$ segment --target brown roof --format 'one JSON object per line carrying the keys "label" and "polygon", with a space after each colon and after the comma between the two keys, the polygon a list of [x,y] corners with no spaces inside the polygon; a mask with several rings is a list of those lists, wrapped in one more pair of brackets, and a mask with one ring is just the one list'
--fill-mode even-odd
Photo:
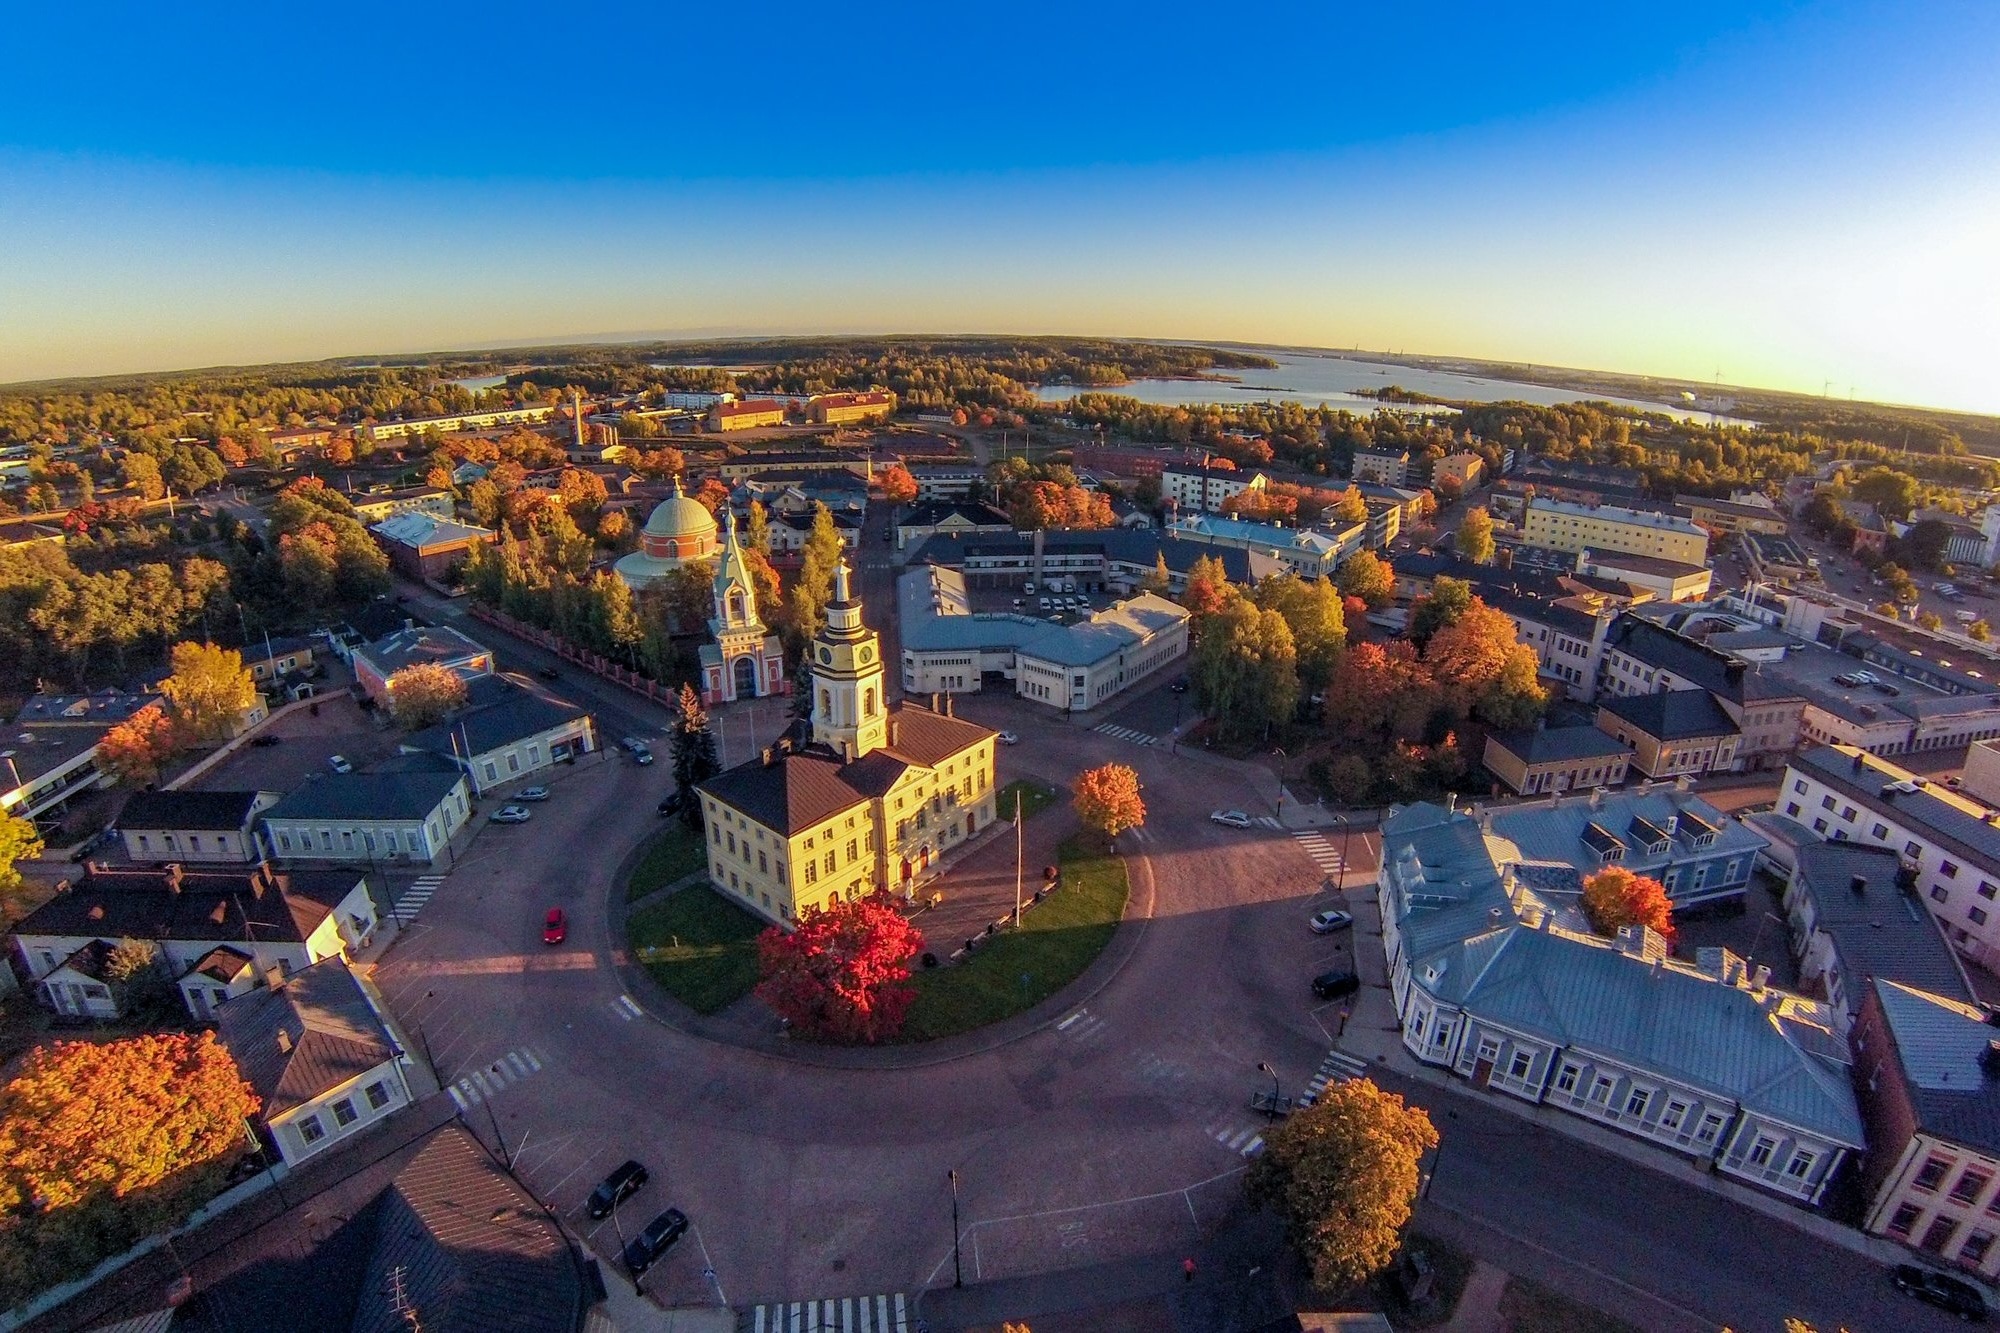
{"label": "brown roof", "polygon": [[279,986],[252,992],[225,1002],[217,1011],[219,1037],[262,1100],[265,1119],[285,1113],[383,1064],[394,1056],[394,1041],[344,960],[336,956],[300,970]]}
{"label": "brown roof", "polygon": [[85,944],[69,956],[60,967],[100,981],[106,980],[105,967],[115,946],[107,940],[99,939]]}
{"label": "brown roof", "polygon": [[174,866],[154,868],[96,867],[71,889],[60,892],[15,925],[15,934],[223,942],[302,943],[363,878],[358,871],[308,871],[280,873],[261,866],[213,867],[182,871]]}
{"label": "brown roof", "polygon": [[825,746],[812,745],[787,753],[774,754],[768,765],[756,760],[703,782],[702,789],[755,821],[786,836],[824,822],[827,818],[885,794],[913,766],[932,767],[998,733],[981,725],[906,705],[891,712],[891,729],[896,742],[843,765],[840,756]]}

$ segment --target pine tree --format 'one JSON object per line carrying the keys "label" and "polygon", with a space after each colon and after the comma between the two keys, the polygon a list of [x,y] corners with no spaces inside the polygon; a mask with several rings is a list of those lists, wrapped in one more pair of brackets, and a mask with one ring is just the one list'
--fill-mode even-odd
{"label": "pine tree", "polygon": [[682,815],[693,826],[700,822],[700,804],[692,797],[695,787],[721,770],[715,739],[709,725],[709,717],[692,687],[683,684],[678,700],[680,720],[671,738],[673,757],[673,772],[677,789],[683,794]]}

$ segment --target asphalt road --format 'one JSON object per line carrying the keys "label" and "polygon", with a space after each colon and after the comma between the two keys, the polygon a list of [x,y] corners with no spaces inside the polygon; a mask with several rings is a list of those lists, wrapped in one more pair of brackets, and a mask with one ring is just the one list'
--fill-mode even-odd
{"label": "asphalt road", "polygon": [[[689,1211],[696,1232],[646,1277],[645,1288],[672,1305],[916,1292],[950,1271],[949,1169],[959,1172],[968,1282],[1066,1268],[1189,1244],[1231,1210],[1261,1121],[1247,1106],[1268,1060],[1290,1087],[1305,1083],[1327,1053],[1333,1021],[1305,981],[1352,946],[1305,930],[1321,878],[1295,840],[1276,829],[1222,830],[1205,819],[1217,805],[1259,812],[1269,776],[1072,726],[1010,699],[973,698],[960,711],[1023,735],[1001,755],[1002,780],[1029,773],[1057,781],[1106,758],[1134,764],[1147,784],[1150,824],[1133,840],[1136,911],[1153,908],[1127,964],[1102,990],[1048,1005],[1045,1027],[994,1050],[907,1069],[824,1068],[712,1043],[632,1012],[602,910],[626,853],[653,825],[666,774],[609,760],[565,773],[528,826],[485,829],[381,969],[381,981],[397,1011],[418,1026],[448,1083],[467,1079],[470,1124],[503,1133],[525,1179],[608,1257],[618,1238],[670,1203]],[[1515,1269],[1588,1294],[1650,1328],[1722,1324],[1777,1333],[1786,1314],[1861,1331],[1933,1327],[1932,1313],[1891,1292],[1877,1267],[1695,1188],[1677,1162],[1655,1171],[1517,1121],[1471,1096],[1423,1087],[1417,1099],[1438,1108],[1446,1143],[1427,1208]],[[654,1180],[607,1224],[586,1224],[577,1210],[596,1179],[628,1155],[648,1162]],[[571,940],[555,950],[539,943],[539,919],[555,903],[571,912]]]}

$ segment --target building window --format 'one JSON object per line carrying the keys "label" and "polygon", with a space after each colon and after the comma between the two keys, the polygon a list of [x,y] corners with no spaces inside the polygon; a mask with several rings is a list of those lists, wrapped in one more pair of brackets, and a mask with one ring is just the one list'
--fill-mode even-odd
{"label": "building window", "polygon": [[1628,1094],[1624,1109],[1627,1115],[1635,1117],[1643,1118],[1649,1105],[1651,1094],[1650,1090],[1634,1089]]}
{"label": "building window", "polygon": [[389,1094],[384,1083],[379,1080],[368,1085],[364,1094],[371,1109],[380,1110],[386,1106],[390,1099]]}
{"label": "building window", "polygon": [[1922,1210],[1915,1204],[1905,1203],[1898,1207],[1887,1225],[1887,1229],[1891,1235],[1908,1237]]}
{"label": "building window", "polygon": [[1683,1122],[1688,1108],[1687,1104],[1677,1099],[1670,1099],[1660,1119],[1661,1128],[1668,1131],[1677,1131]]}
{"label": "building window", "polygon": [[1614,1085],[1614,1081],[1610,1076],[1599,1075],[1594,1081],[1588,1099],[1601,1105],[1608,1105]]}
{"label": "building window", "polygon": [[1960,1260],[1969,1265],[1979,1265],[1990,1250],[1995,1239],[1992,1233],[1981,1231],[1974,1231],[1963,1244],[1959,1253]]}
{"label": "building window", "polygon": [[1952,1164],[1949,1160],[1937,1157],[1929,1157],[1920,1169],[1913,1182],[1915,1188],[1928,1191],[1935,1190],[1948,1173]]}
{"label": "building window", "polygon": [[1821,805],[1822,808],[1830,811],[1834,809],[1836,805],[1836,799],[1830,794],[1822,796]]}
{"label": "building window", "polygon": [[1786,1168],[1786,1175],[1796,1180],[1805,1180],[1809,1177],[1817,1161],[1817,1154],[1804,1151],[1799,1151],[1794,1153]]}
{"label": "building window", "polygon": [[1960,867],[1955,863],[1947,860],[1940,863],[1940,871],[1945,877],[1955,879]]}
{"label": "building window", "polygon": [[817,869],[815,863],[809,859],[804,862],[804,881],[806,885],[812,885],[816,883],[817,877]]}
{"label": "building window", "polygon": [[1877,823],[1872,828],[1870,834],[1871,838],[1879,841],[1886,840],[1889,832],[1885,824]]}
{"label": "building window", "polygon": [[1516,1051],[1510,1063],[1510,1074],[1512,1078],[1523,1081],[1527,1079],[1533,1067],[1534,1057],[1529,1051]]}
{"label": "building window", "polygon": [[1795,818],[1802,812],[1797,802],[1788,802],[1786,806],[1786,811],[1787,815]]}
{"label": "building window", "polygon": [[1923,854],[1922,844],[1913,841],[1906,843],[1904,850],[1904,855],[1912,860],[1920,860]]}
{"label": "building window", "polygon": [[358,1117],[356,1109],[351,1099],[344,1098],[332,1104],[332,1110],[337,1124],[342,1127],[352,1125]]}
{"label": "building window", "polygon": [[1929,894],[1932,900],[1942,903],[1949,902],[1949,892],[1942,884],[1931,887]]}
{"label": "building window", "polygon": [[304,1117],[298,1121],[298,1130],[303,1141],[308,1144],[316,1143],[325,1136],[325,1129],[315,1113]]}
{"label": "building window", "polygon": [[1980,897],[1990,900],[1994,899],[2000,892],[2000,887],[1989,881],[1981,881],[1977,891]]}
{"label": "building window", "polygon": [[1724,1122],[1724,1116],[1718,1112],[1707,1112],[1703,1117],[1695,1140],[1704,1144],[1712,1142],[1719,1134]]}
{"label": "building window", "polygon": [[1921,1243],[1921,1248],[1940,1254],[1949,1243],[1959,1224],[1957,1220],[1947,1216],[1939,1216],[1934,1218],[1928,1227]]}
{"label": "building window", "polygon": [[1967,918],[1973,925],[1983,925],[1987,922],[1988,916],[1987,912],[1983,909],[1975,906],[1968,909]]}

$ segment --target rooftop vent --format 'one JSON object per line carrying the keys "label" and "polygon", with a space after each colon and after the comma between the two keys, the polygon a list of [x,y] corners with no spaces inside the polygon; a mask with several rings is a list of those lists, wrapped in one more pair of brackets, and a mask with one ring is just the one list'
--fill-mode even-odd
{"label": "rooftop vent", "polygon": [[1868,883],[1867,876],[1856,874],[1851,877],[1850,886],[1851,891],[1856,897],[1865,895]]}
{"label": "rooftop vent", "polygon": [[1989,1077],[2000,1078],[2000,1039],[1990,1039],[1979,1057],[1982,1071]]}

